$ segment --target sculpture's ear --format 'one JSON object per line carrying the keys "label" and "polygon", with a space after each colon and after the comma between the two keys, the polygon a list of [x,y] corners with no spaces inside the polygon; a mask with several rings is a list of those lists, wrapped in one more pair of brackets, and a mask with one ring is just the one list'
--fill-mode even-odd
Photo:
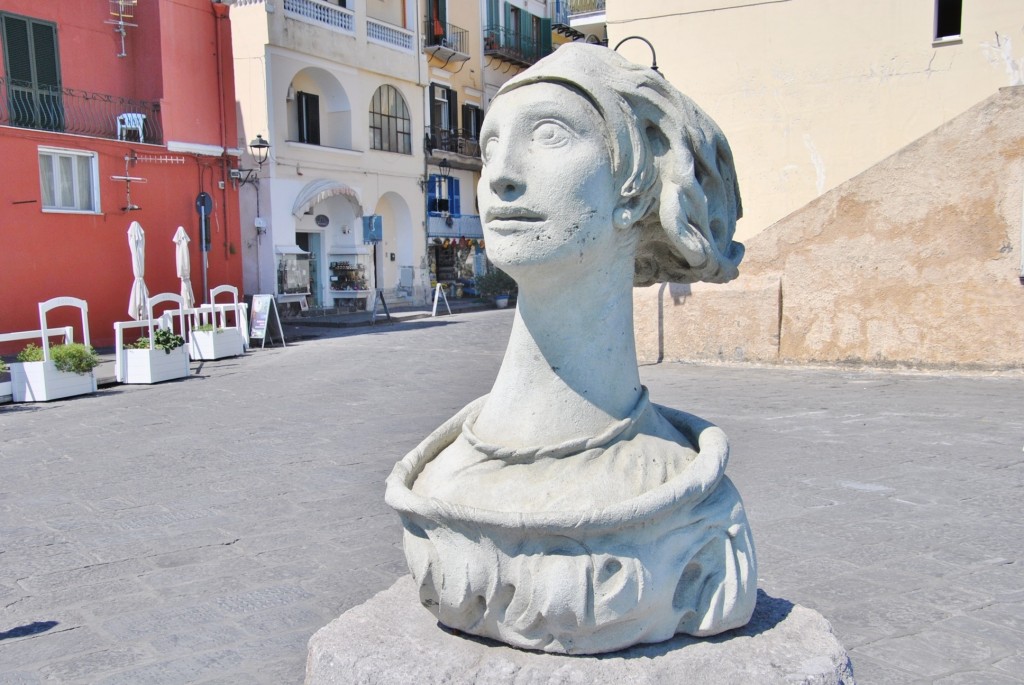
{"label": "sculpture's ear", "polygon": [[613,214],[613,224],[617,229],[624,230],[629,228],[646,215],[653,201],[653,197],[631,196],[633,197],[622,197],[616,207]]}

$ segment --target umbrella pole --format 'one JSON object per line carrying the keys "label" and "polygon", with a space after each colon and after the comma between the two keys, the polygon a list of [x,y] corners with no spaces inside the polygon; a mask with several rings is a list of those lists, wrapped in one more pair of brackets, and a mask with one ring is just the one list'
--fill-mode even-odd
{"label": "umbrella pole", "polygon": [[206,247],[206,235],[207,229],[205,208],[205,204],[201,209],[200,239],[203,264],[203,304],[208,292],[207,274],[208,264],[208,253]]}

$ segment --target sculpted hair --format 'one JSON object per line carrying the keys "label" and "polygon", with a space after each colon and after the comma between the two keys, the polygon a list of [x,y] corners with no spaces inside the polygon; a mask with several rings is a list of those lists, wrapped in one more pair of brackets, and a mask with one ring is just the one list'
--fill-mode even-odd
{"label": "sculpted hair", "polygon": [[731,149],[719,127],[700,108],[653,70],[635,64],[602,46],[569,43],[503,85],[498,95],[537,82],[555,82],[578,92],[591,102],[605,121],[615,176],[620,183],[621,206],[637,235],[633,284],[641,287],[664,281],[687,283],[699,281],[725,282],[737,277],[744,246],[733,240],[736,222],[743,213]]}

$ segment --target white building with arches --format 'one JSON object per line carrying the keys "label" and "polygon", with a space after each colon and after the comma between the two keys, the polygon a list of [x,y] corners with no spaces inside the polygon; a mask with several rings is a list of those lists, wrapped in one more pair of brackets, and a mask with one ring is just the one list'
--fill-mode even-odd
{"label": "white building with arches", "polygon": [[[423,113],[425,78],[415,0],[233,0],[231,12],[240,148],[246,150],[237,182],[241,183],[242,241],[245,292],[275,294],[281,303],[298,302],[304,307],[360,307],[372,303],[374,289],[382,289],[389,304],[396,301],[423,303],[429,296],[429,275],[425,259]],[[248,142],[260,134],[270,145],[267,161],[260,167],[248,154]],[[380,242],[364,241],[364,218],[380,227]]]}

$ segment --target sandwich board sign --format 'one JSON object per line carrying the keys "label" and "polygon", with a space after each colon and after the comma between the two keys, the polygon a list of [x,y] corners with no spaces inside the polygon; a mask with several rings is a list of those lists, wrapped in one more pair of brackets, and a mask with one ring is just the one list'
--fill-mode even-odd
{"label": "sandwich board sign", "polygon": [[250,339],[261,339],[261,347],[265,347],[266,340],[272,333],[273,327],[276,326],[278,336],[282,345],[286,346],[282,325],[273,294],[255,294],[252,301],[252,313],[250,329]]}

